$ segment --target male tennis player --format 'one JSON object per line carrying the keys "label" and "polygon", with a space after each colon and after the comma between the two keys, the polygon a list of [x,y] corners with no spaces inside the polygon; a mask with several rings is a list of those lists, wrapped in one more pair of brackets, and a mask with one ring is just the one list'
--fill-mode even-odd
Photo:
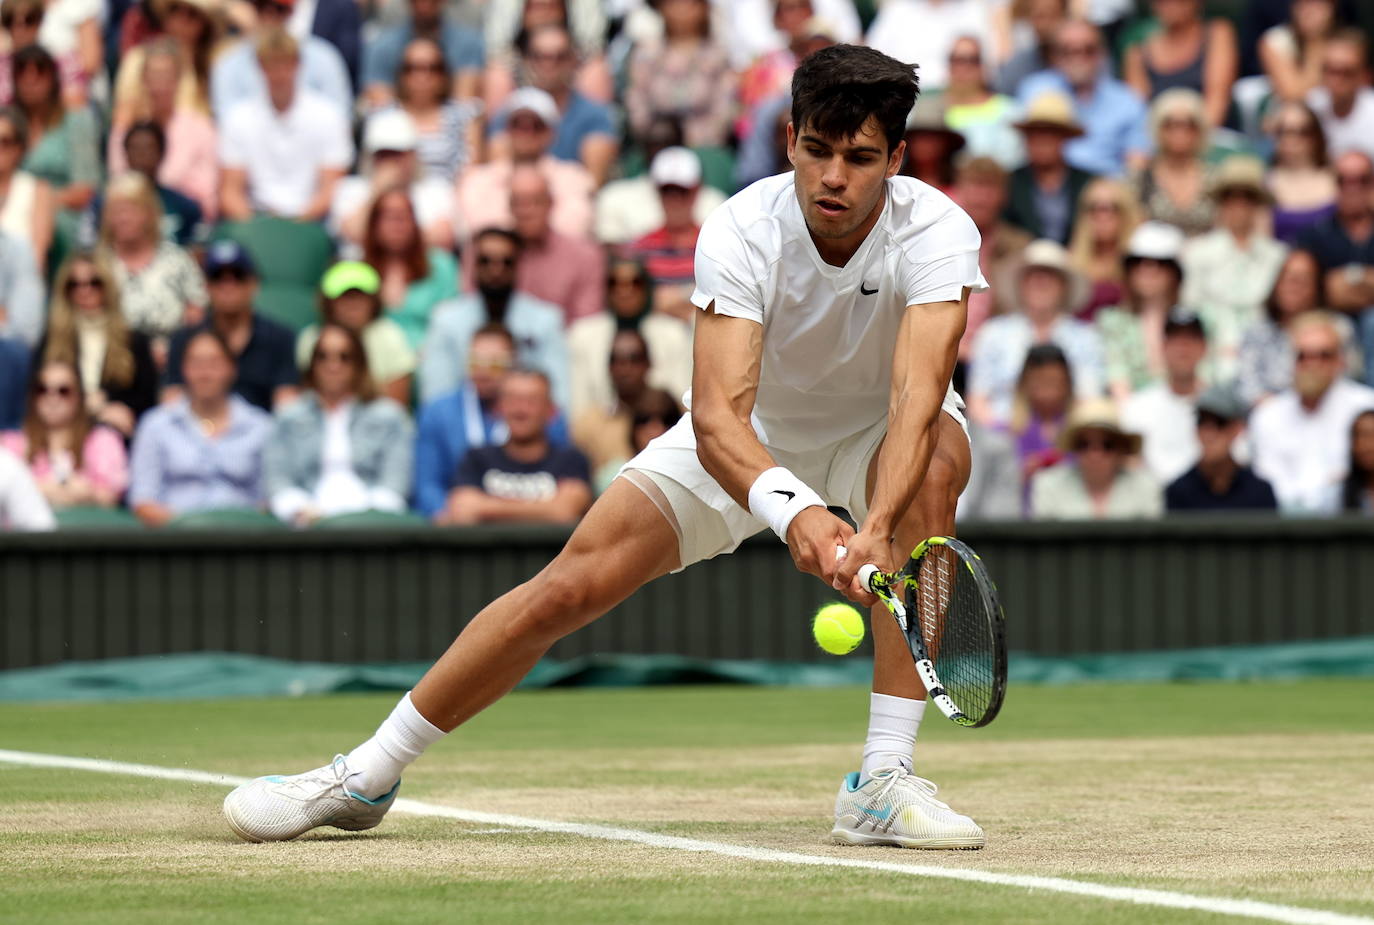
{"label": "male tennis player", "polygon": [[[870,606],[875,600],[854,578],[865,562],[891,571],[922,538],[953,532],[955,503],[970,471],[970,451],[959,399],[950,385],[969,292],[986,286],[978,269],[979,235],[972,221],[941,193],[914,179],[896,176],[905,152],[901,137],[918,89],[913,68],[865,47],[837,46],[813,54],[795,71],[788,151],[796,172],[765,179],[737,194],[707,220],[697,245],[695,305],[702,309],[696,328],[690,414],[631,461],[589,512],[559,555],[541,573],[484,608],[368,741],[320,769],[289,777],[265,777],[239,787],[224,802],[229,825],[252,841],[290,839],[320,825],[362,830],[378,824],[394,800],[402,771],[430,745],[511,690],[556,640],[589,623],[655,577],[730,551],[765,524],[786,542],[797,566]],[[832,837],[838,842],[929,848],[978,848],[985,842],[982,829],[935,798],[936,786],[912,773],[913,749],[926,697],[904,637],[881,605],[872,617],[876,656],[869,732],[860,770],[847,775],[839,789]],[[826,505],[847,507],[861,527],[857,534]]]}

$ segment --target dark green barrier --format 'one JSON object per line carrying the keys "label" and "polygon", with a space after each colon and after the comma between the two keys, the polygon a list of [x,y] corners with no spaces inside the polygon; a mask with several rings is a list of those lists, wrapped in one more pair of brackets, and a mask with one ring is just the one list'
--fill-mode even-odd
{"label": "dark green barrier", "polygon": [[[197,530],[69,533],[0,536],[0,667],[22,667],[63,661],[196,651],[227,651],[319,662],[429,661],[442,651],[477,608],[532,575],[554,555],[566,537],[564,530],[494,527],[468,530],[405,529],[208,533]],[[1249,519],[1107,524],[1021,524],[969,526],[963,534],[979,550],[1002,590],[1012,649],[1042,655],[1158,650],[1374,635],[1374,522],[1362,520],[1298,521]],[[824,659],[809,638],[809,614],[835,593],[795,571],[784,547],[767,534],[747,542],[738,552],[652,583],[600,621],[556,645],[551,656],[565,660],[597,653],[671,654],[708,659],[756,658],[792,662]]]}

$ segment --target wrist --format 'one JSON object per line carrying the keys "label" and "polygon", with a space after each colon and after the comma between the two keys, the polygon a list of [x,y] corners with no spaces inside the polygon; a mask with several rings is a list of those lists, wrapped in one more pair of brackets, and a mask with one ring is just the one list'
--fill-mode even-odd
{"label": "wrist", "polygon": [[797,514],[812,506],[826,507],[825,503],[817,493],[784,467],[776,466],[766,470],[757,477],[749,491],[749,510],[752,515],[769,526],[786,544],[788,527]]}

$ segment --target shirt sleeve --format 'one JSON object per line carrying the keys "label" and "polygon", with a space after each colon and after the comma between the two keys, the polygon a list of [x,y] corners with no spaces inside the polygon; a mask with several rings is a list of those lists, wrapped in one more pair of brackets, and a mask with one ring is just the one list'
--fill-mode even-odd
{"label": "shirt sleeve", "polygon": [[150,415],[135,432],[130,457],[130,471],[127,504],[131,509],[144,502],[160,502],[163,477],[159,431],[163,418]]}
{"label": "shirt sleeve", "polygon": [[714,212],[703,227],[698,239],[694,265],[696,286],[690,300],[698,309],[706,310],[714,303],[717,314],[747,319],[762,324],[764,311],[763,291],[760,282],[764,274],[751,266],[751,253],[740,230],[731,217],[729,209],[723,208]]}
{"label": "shirt sleeve", "polygon": [[[906,306],[960,300],[965,287],[975,291],[983,291],[989,287],[979,268],[980,235],[971,218],[951,204],[948,212],[923,232],[913,237],[903,249],[897,283],[904,294]],[[938,248],[928,256],[922,252],[928,248]]]}
{"label": "shirt sleeve", "polygon": [[330,125],[329,134],[320,140],[322,147],[318,165],[323,169],[336,169],[347,170],[353,159],[354,151],[351,133],[347,120],[331,107],[328,114]]}

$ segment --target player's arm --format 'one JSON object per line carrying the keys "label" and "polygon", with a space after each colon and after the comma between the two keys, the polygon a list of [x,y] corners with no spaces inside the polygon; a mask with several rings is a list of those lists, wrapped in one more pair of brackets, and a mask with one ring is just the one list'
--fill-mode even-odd
{"label": "player's arm", "polygon": [[836,546],[845,544],[854,531],[827,510],[819,496],[776,463],[760,441],[751,424],[762,360],[763,326],[755,321],[716,313],[713,304],[699,317],[694,338],[694,361],[691,416],[696,437],[698,457],[704,468],[737,503],[782,534],[799,569],[832,581]]}
{"label": "player's arm", "polygon": [[850,555],[841,563],[834,580],[837,587],[848,589],[858,568],[869,561],[890,572],[890,543],[903,516],[912,506],[926,474],[938,437],[938,418],[957,359],[958,344],[966,325],[968,291],[965,287],[960,300],[908,306],[901,322],[895,347],[888,419],[888,432],[878,456],[876,478],[868,516],[849,545]]}

